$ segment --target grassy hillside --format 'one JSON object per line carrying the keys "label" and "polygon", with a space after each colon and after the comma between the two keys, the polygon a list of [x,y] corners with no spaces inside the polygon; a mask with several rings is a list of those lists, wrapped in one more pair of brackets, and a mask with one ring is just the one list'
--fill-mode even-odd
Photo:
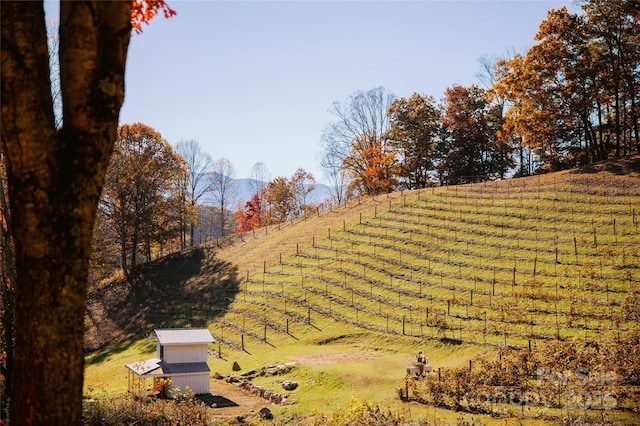
{"label": "grassy hillside", "polygon": [[[106,283],[90,295],[87,326],[88,349],[102,349],[88,359],[86,383],[114,395],[127,389],[123,363],[146,357],[153,347],[137,341],[157,326],[207,325],[219,342],[211,348],[222,353],[210,360],[211,369],[228,375],[235,360],[246,370],[293,360],[298,366],[285,379],[299,381],[300,387],[291,393],[297,404],[276,410],[282,416],[316,410],[329,411],[347,404],[350,394],[412,416],[428,416],[455,421],[461,414],[400,401],[397,391],[417,350],[423,348],[436,368],[447,369],[464,366],[477,355],[496,356],[498,347],[537,348],[551,342],[597,342],[602,345],[619,345],[638,332],[640,273],[640,156],[581,169],[519,179],[402,192],[350,202],[347,206],[312,217],[220,241],[142,266],[132,284]],[[281,378],[256,379],[260,385],[280,391]],[[618,413],[625,422],[632,414]]]}

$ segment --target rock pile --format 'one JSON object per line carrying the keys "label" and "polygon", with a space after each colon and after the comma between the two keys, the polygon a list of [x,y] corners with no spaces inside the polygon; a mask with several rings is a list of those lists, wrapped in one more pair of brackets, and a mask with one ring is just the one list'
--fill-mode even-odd
{"label": "rock pile", "polygon": [[[223,380],[227,382],[235,385],[242,389],[246,392],[261,397],[274,404],[281,405],[295,404],[295,400],[290,400],[288,395],[284,395],[262,387],[252,383],[250,380],[256,377],[263,376],[270,376],[284,374],[290,371],[295,367],[295,363],[287,363],[273,366],[267,366],[257,370],[253,370],[242,374],[240,377],[231,375],[222,375],[216,372],[213,377],[219,380]],[[287,386],[292,390],[297,388],[297,383],[286,380]],[[295,383],[295,387],[290,384]]]}

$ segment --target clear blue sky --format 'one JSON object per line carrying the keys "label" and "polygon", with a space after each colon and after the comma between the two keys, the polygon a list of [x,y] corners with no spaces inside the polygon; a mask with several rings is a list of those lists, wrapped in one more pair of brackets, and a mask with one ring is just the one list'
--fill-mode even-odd
{"label": "clear blue sky", "polygon": [[290,177],[299,166],[315,175],[317,182],[325,180],[318,163],[321,133],[334,118],[328,111],[332,103],[345,101],[353,92],[382,86],[400,97],[408,97],[414,92],[432,95],[440,101],[446,88],[455,84],[468,85],[479,82],[475,76],[480,70],[479,59],[484,55],[503,55],[510,50],[525,52],[534,42],[533,37],[549,9],[567,5],[573,11],[580,10],[569,1],[349,1],[193,1],[167,0],[178,14],[169,20],[159,17],[143,27],[143,33],[132,35],[126,73],[126,95],[120,118],[121,123],[143,122],[156,130],[174,146],[181,139],[194,139],[215,159],[225,157],[234,165],[237,177],[249,177],[251,165],[259,161],[266,163],[271,179],[280,176]]}

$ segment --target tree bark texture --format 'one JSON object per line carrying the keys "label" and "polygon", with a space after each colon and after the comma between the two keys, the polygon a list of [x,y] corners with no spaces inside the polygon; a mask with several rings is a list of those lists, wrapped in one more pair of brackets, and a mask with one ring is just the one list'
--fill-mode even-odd
{"label": "tree bark texture", "polygon": [[60,6],[60,65],[63,106],[63,128],[56,130],[50,84],[45,16],[42,2],[3,1],[1,5],[2,115],[2,145],[6,158],[10,206],[13,222],[17,276],[16,291],[16,334],[10,406],[11,424],[80,424],[82,408],[84,318],[91,236],[100,194],[116,134],[119,112],[124,96],[124,70],[131,29],[131,0],[112,2],[90,1],[62,2]]}

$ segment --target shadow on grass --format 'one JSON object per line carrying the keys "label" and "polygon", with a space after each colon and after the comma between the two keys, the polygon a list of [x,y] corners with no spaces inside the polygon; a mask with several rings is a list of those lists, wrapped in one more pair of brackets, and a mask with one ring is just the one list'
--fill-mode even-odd
{"label": "shadow on grass", "polygon": [[463,341],[459,339],[453,338],[442,337],[440,340],[442,343],[450,345],[462,345],[463,343]]}
{"label": "shadow on grass", "polygon": [[576,174],[593,174],[605,171],[618,175],[625,175],[633,172],[640,173],[640,155],[635,155],[617,159],[603,161],[581,167],[571,173]]}
{"label": "shadow on grass", "polygon": [[[99,364],[109,359],[114,356],[128,351],[137,341],[130,339],[121,343],[110,349],[94,353],[88,356],[85,360],[85,365]],[[153,351],[156,346],[156,342],[149,339],[146,343],[145,341],[142,346],[136,349],[136,352],[140,353]]]}
{"label": "shadow on grass", "polygon": [[217,408],[238,407],[239,404],[220,395],[214,395],[210,393],[205,394],[197,394],[196,399],[204,403],[208,406],[213,408]]}
{"label": "shadow on grass", "polygon": [[[197,247],[166,256],[155,261],[139,265],[133,270],[128,281],[120,282],[91,295],[91,305],[88,309],[89,318],[101,318],[88,340],[87,352],[92,352],[107,348],[114,347],[111,351],[124,351],[129,345],[125,343],[152,335],[154,328],[184,327],[206,327],[209,322],[222,315],[240,290],[240,279],[235,265],[217,258],[202,247]],[[109,357],[109,352],[92,358]],[[92,315],[93,309],[98,315]]]}

